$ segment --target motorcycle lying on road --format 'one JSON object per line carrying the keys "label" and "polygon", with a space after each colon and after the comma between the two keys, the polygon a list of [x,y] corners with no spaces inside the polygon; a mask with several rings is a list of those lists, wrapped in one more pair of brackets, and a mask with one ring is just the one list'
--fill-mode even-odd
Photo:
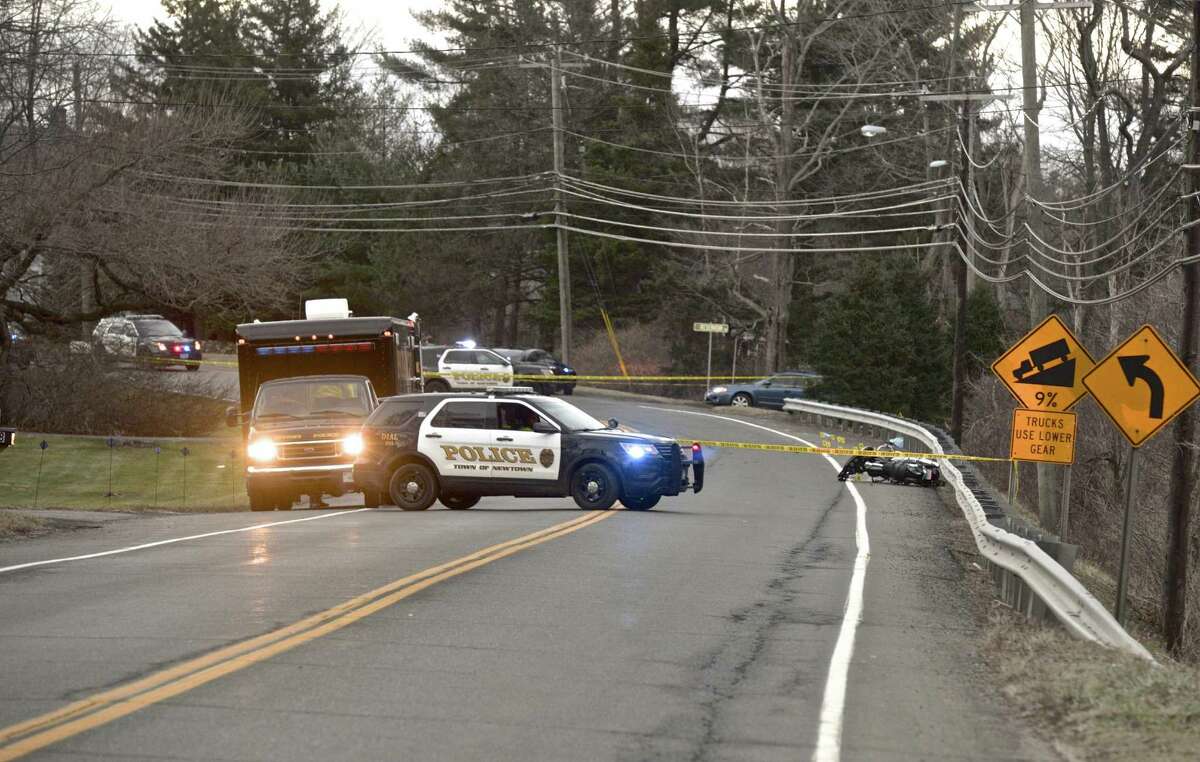
{"label": "motorcycle lying on road", "polygon": [[887,483],[928,487],[937,487],[941,482],[940,468],[936,461],[929,459],[905,457],[890,458],[884,453],[897,451],[898,447],[892,441],[881,445],[877,448],[866,448],[870,453],[852,457],[843,467],[838,476],[839,481],[845,481],[858,474],[866,473],[872,482],[880,481]]}

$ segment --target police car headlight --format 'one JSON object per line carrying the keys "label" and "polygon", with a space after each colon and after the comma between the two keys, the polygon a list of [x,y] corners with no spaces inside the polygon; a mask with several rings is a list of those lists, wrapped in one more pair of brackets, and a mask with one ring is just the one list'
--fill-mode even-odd
{"label": "police car headlight", "polygon": [[353,433],[346,436],[342,439],[342,450],[344,454],[356,456],[362,453],[364,449],[364,442],[360,433]]}
{"label": "police car headlight", "polygon": [[628,456],[634,459],[640,459],[647,456],[655,454],[656,450],[652,445],[641,443],[636,443],[620,442],[622,448]]}
{"label": "police car headlight", "polygon": [[247,454],[250,459],[260,462],[264,462],[274,460],[277,456],[278,451],[274,442],[268,438],[261,438],[250,443],[247,448]]}
{"label": "police car headlight", "polygon": [[163,352],[167,351],[167,346],[162,342],[155,342],[155,346],[158,350]]}
{"label": "police car headlight", "polygon": [[727,387],[722,386],[713,387],[710,391],[712,393],[719,394],[724,393],[728,391]]}

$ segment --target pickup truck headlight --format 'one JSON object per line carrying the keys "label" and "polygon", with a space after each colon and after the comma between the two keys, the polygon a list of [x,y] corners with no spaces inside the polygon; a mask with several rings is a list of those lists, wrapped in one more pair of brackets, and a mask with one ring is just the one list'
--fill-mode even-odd
{"label": "pickup truck headlight", "polygon": [[727,387],[721,386],[718,386],[711,388],[710,393],[720,394],[728,391]]}
{"label": "pickup truck headlight", "polygon": [[248,445],[247,450],[247,454],[249,458],[255,461],[262,462],[272,461],[277,457],[278,451],[274,442],[269,438],[261,438],[255,440]]}
{"label": "pickup truck headlight", "polygon": [[364,449],[364,441],[360,433],[352,433],[345,436],[342,440],[342,450],[344,454],[356,456],[362,453]]}
{"label": "pickup truck headlight", "polygon": [[201,350],[201,342],[198,340],[194,342],[194,348],[197,352]]}
{"label": "pickup truck headlight", "polygon": [[643,443],[621,442],[620,444],[625,453],[630,457],[634,459],[640,459],[647,456],[656,454],[656,448],[652,445]]}

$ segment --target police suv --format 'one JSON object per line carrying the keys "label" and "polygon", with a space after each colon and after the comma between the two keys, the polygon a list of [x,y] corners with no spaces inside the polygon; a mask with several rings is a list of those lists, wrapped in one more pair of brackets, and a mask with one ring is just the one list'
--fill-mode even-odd
{"label": "police suv", "polygon": [[609,509],[617,500],[633,511],[653,508],[663,496],[673,496],[689,489],[698,493],[704,485],[703,453],[698,445],[681,448],[674,440],[619,429],[615,419],[604,423],[561,399],[533,394],[531,388],[507,387],[480,393],[413,394],[384,398],[362,428],[364,448],[354,464],[353,480],[366,491],[405,510],[426,510],[436,499],[450,509],[465,509],[474,506],[482,496],[571,497],[583,509]]}

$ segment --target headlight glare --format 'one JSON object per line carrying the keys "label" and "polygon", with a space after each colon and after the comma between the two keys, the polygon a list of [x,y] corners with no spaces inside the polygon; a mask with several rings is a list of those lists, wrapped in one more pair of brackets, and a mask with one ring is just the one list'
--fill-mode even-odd
{"label": "headlight glare", "polygon": [[278,451],[274,442],[269,438],[261,438],[250,443],[247,448],[247,454],[250,459],[260,462],[265,462],[274,460],[277,456]]}
{"label": "headlight glare", "polygon": [[640,459],[647,456],[652,455],[656,452],[655,448],[651,445],[643,443],[627,442],[620,443],[622,448],[628,456],[634,459]]}
{"label": "headlight glare", "polygon": [[155,346],[158,350],[163,352],[167,351],[167,346],[162,342],[155,342]]}
{"label": "headlight glare", "polygon": [[345,436],[342,440],[342,450],[344,454],[356,456],[362,453],[364,449],[364,442],[360,433],[352,433]]}
{"label": "headlight glare", "polygon": [[719,394],[724,393],[728,391],[727,387],[721,386],[716,386],[711,389],[711,393]]}
{"label": "headlight glare", "polygon": [[201,342],[197,340],[197,341],[194,342],[194,348],[197,352],[201,350]]}

